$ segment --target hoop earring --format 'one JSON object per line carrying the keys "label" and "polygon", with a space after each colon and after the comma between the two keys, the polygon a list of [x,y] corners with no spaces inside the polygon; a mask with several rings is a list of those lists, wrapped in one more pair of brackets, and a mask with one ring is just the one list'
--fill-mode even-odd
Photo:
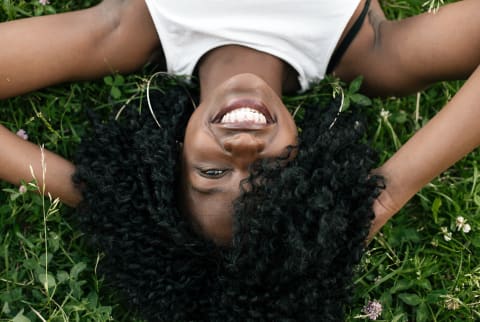
{"label": "hoop earring", "polygon": [[[162,71],[155,73],[151,75],[147,82],[146,90],[147,92],[147,104],[150,112],[154,120],[159,128],[163,128],[162,127],[155,114],[153,110],[153,109],[150,98],[150,86],[153,80],[156,76],[161,75],[168,77],[172,77],[173,79],[173,76],[166,72]],[[195,102],[191,96],[188,90],[183,86],[182,86],[190,100],[195,111],[197,108]]]}
{"label": "hoop earring", "polygon": [[342,111],[344,104],[344,98],[345,98],[343,89],[340,86],[341,98],[341,103],[338,111],[337,112],[335,117],[331,124],[330,124],[328,129],[331,130],[332,128],[335,124],[339,116]]}

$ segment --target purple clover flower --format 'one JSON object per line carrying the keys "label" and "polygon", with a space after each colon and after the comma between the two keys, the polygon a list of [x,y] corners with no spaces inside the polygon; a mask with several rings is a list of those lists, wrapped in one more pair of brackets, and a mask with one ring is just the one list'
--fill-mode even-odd
{"label": "purple clover flower", "polygon": [[28,136],[27,132],[23,129],[19,129],[16,133],[16,135],[25,140],[28,140]]}
{"label": "purple clover flower", "polygon": [[363,307],[362,311],[369,319],[374,320],[375,320],[381,315],[382,311],[382,304],[375,300],[374,301],[370,301]]}

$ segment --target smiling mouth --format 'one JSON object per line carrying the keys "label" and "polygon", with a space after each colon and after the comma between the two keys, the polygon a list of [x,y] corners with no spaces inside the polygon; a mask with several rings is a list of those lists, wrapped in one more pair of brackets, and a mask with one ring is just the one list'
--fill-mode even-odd
{"label": "smiling mouth", "polygon": [[259,101],[242,99],[233,102],[227,106],[221,109],[219,113],[214,118],[212,122],[224,125],[249,125],[264,126],[275,123],[275,121],[266,107]]}
{"label": "smiling mouth", "polygon": [[262,125],[263,124],[267,124],[267,120],[265,115],[261,113],[256,110],[249,107],[242,107],[231,111],[225,114],[220,120],[220,124],[241,123],[250,123]]}

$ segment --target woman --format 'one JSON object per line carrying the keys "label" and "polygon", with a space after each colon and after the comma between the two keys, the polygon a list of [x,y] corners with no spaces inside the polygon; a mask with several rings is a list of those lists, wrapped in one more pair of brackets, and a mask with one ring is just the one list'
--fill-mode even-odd
{"label": "woman", "polygon": [[[175,37],[178,30],[194,30],[189,24],[189,16],[185,7],[192,3],[162,4],[138,1],[105,1],[95,7],[82,11],[5,23],[0,26],[1,42],[12,44],[0,52],[0,69],[4,76],[0,78],[1,97],[7,97],[50,84],[68,80],[89,78],[116,71],[127,72],[139,67],[161,47],[158,36],[166,35],[167,52],[160,55],[168,58],[166,64],[172,73],[183,68],[188,72],[198,72],[200,90],[200,107],[225,105],[229,90],[241,92],[229,100],[253,99],[253,105],[264,99],[276,106],[282,105],[278,98],[282,92],[308,88],[308,82],[322,78],[328,63],[332,72],[347,81],[359,75],[364,75],[364,90],[369,93],[382,94],[393,93],[397,94],[413,92],[437,80],[464,78],[477,69],[480,41],[475,38],[480,26],[471,14],[477,9],[478,3],[472,0],[447,5],[434,14],[425,14],[399,21],[386,21],[377,1],[346,1],[339,13],[332,8],[325,16],[329,22],[338,21],[340,26],[334,26],[326,35],[319,32],[317,39],[327,38],[320,48],[333,53],[333,60],[323,58],[321,66],[315,66],[312,72],[307,70],[298,59],[291,62],[255,49],[261,43],[243,44],[241,38],[233,45],[227,36],[218,45],[207,43],[213,48],[201,47],[196,57],[200,61],[182,65],[183,60],[173,60],[179,45],[188,43],[189,33]],[[459,142],[452,132],[445,130],[435,122],[427,128],[432,128],[433,136],[449,136],[442,140],[428,141],[427,134],[420,134],[377,172],[387,178],[388,186],[375,205],[376,217],[372,232],[376,231],[425,184],[477,145],[475,127],[464,126],[469,131],[461,131],[466,144],[456,144],[458,151],[430,143]],[[76,204],[80,197],[73,189],[65,193],[66,181],[56,186],[54,182],[48,189],[67,203]],[[461,105],[463,100],[475,102],[475,94],[466,89],[450,105]],[[7,170],[6,180],[17,183],[19,178],[29,178],[28,170],[24,170],[20,175]],[[441,154],[431,165],[429,156],[435,156],[437,152],[422,156],[423,144]],[[261,95],[253,94],[256,89],[242,90],[242,82],[265,88]],[[207,13],[222,6],[203,4],[195,5]],[[303,14],[318,12],[325,3],[313,8],[306,6]],[[415,174],[409,182],[396,182],[407,179],[403,172],[411,174],[414,168]],[[263,2],[257,7],[250,7],[261,13],[268,6]],[[463,21],[455,31],[449,27],[454,21]],[[472,75],[467,88],[475,86],[477,76]],[[231,184],[237,187],[243,172]],[[279,14],[275,27],[286,18]],[[72,173],[73,167],[65,166],[64,173]],[[31,47],[35,49],[36,60],[31,59]],[[226,23],[222,16],[216,16],[219,24]],[[312,56],[306,60],[315,64],[317,58]],[[228,23],[219,33],[230,31]],[[294,143],[293,135],[283,143]],[[238,5],[231,10],[241,10],[245,5]],[[416,154],[416,162],[407,156]],[[400,159],[404,155],[409,159],[407,163]],[[254,142],[250,136],[244,135],[245,139]],[[451,112],[442,112],[448,119]],[[312,49],[311,56],[319,49]]]}
{"label": "woman", "polygon": [[[190,145],[181,147],[176,141],[187,142],[193,118],[191,102],[181,85],[162,93],[151,93],[160,128],[148,113],[141,116],[134,112],[122,116],[122,121],[98,126],[96,132],[80,147],[76,163],[75,182],[82,186],[84,201],[80,204],[75,217],[99,249],[107,255],[101,264],[106,280],[124,295],[128,303],[150,320],[181,321],[300,320],[320,319],[328,321],[342,320],[344,306],[350,296],[350,282],[355,264],[359,261],[373,214],[371,207],[377,192],[377,179],[367,177],[375,161],[373,151],[361,142],[363,128],[356,113],[344,113],[336,119],[338,104],[323,109],[314,103],[306,103],[307,110],[297,148],[281,146],[281,157],[264,159],[249,166],[250,177],[237,186],[231,187],[231,195],[225,196],[223,177],[236,170],[195,169],[193,173],[186,170],[197,155],[208,157],[215,156],[216,145],[208,142],[208,135],[200,132]],[[250,151],[250,145],[233,144],[234,154],[240,147],[244,154]],[[251,156],[236,157],[242,162]]]}
{"label": "woman", "polygon": [[[475,89],[479,85],[478,56],[479,41],[473,38],[480,26],[470,15],[479,5],[474,1],[465,1],[447,6],[435,15],[423,15],[398,22],[385,21],[378,2],[348,2],[354,15],[345,20],[346,28],[337,27],[339,61],[330,68],[339,77],[349,80],[360,74],[365,77],[365,90],[372,93],[404,93],[418,89],[436,80],[464,77],[476,69],[464,87],[444,110],[376,172],[385,178],[386,188],[374,203],[375,219],[372,228],[372,234],[428,181],[479,144],[479,131],[475,125],[480,111],[474,105],[478,96]],[[238,41],[233,44],[223,43],[205,52],[194,67],[198,72],[200,91],[200,103],[186,130],[183,152],[183,174],[188,213],[192,215],[201,232],[218,243],[227,243],[232,239],[231,201],[239,196],[240,183],[248,174],[249,167],[255,159],[280,156],[286,147],[297,144],[294,123],[286,116],[279,96],[282,92],[307,88],[309,81],[322,77],[328,63],[328,58],[310,74],[285,56],[272,55]],[[7,77],[2,77],[2,96],[8,96],[56,82],[79,78],[86,78],[117,70],[126,71],[133,69],[145,62],[159,44],[154,25],[148,16],[150,11],[163,44],[161,15],[154,3],[149,3],[149,11],[142,1],[106,2],[96,7],[80,12],[6,24],[0,27],[7,40],[20,42],[19,46],[10,46],[17,51],[22,44],[18,36],[23,28],[42,31],[46,28],[55,40],[53,46],[39,46],[39,57],[58,55],[57,59],[47,62],[32,62],[29,66],[38,72],[24,81],[17,81],[28,72],[24,67],[13,64],[0,68]],[[26,144],[17,145],[17,141],[3,129],[1,141],[15,153],[4,157],[1,178],[18,184],[19,178],[29,179],[28,165],[39,150]],[[47,163],[56,171],[46,178],[48,190],[74,206],[81,200],[80,194],[69,179],[74,170],[72,164],[47,153]],[[462,20],[463,33],[456,31],[453,45],[449,33],[450,20]],[[342,40],[351,38],[350,30],[355,30],[356,21],[360,21],[358,32],[349,46],[342,45]],[[7,51],[0,61],[22,61],[22,57]],[[203,135],[200,144],[210,138],[209,153],[198,147],[198,134]],[[165,49],[169,69],[172,55]],[[125,55],[115,55],[120,48],[125,50]],[[60,28],[67,20],[71,28]],[[212,203],[218,209],[207,209]]]}

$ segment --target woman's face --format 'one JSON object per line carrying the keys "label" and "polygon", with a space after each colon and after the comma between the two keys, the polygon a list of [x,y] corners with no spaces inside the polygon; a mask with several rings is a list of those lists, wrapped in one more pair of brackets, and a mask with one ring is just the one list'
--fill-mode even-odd
{"label": "woman's face", "polygon": [[231,242],[233,202],[240,194],[240,182],[249,175],[249,166],[257,159],[280,156],[287,146],[296,144],[297,136],[297,129],[293,119],[276,93],[260,78],[252,74],[239,74],[220,84],[211,94],[204,98],[192,115],[186,129],[182,158],[183,176],[182,193],[186,207],[185,211],[201,229],[202,233],[216,242],[224,244]]}

